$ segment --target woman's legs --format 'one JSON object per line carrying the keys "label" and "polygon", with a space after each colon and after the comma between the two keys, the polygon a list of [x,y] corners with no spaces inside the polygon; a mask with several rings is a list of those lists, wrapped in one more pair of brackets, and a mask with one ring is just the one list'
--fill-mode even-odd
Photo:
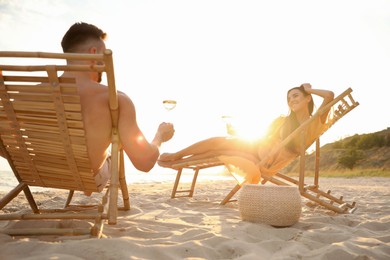
{"label": "woman's legs", "polygon": [[191,145],[177,152],[173,153],[165,153],[161,154],[159,160],[162,161],[174,161],[185,157],[203,153],[208,152],[206,151],[221,149],[220,147],[224,147],[227,145],[224,143],[230,143],[228,138],[222,137],[213,137],[198,142]]}
{"label": "woman's legs", "polygon": [[160,155],[159,161],[164,162],[171,161],[175,161],[186,157],[191,156],[197,155],[212,151],[219,151],[221,154],[224,151],[238,151],[243,152],[252,153],[256,151],[253,143],[249,143],[242,140],[236,138],[216,137],[212,137],[193,144],[175,153],[164,153]]}

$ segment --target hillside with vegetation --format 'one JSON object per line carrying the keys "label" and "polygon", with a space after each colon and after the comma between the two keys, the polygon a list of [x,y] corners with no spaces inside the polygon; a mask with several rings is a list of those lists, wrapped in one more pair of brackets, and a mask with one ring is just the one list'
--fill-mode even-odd
{"label": "hillside with vegetation", "polygon": [[[344,173],[350,171],[357,172],[361,175],[367,175],[390,176],[390,128],[374,133],[351,136],[332,143],[327,144],[321,147],[320,160],[320,168],[321,172],[342,172]],[[314,172],[315,160],[315,152],[307,155],[306,164],[306,168],[307,172]],[[283,170],[284,173],[299,173],[299,158]]]}

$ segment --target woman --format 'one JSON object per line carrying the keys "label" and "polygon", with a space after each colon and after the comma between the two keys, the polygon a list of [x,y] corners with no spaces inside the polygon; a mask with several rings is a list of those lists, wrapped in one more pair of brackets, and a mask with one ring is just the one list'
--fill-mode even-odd
{"label": "woman", "polygon": [[[285,167],[290,162],[296,158],[300,149],[299,140],[294,139],[281,149],[277,146],[282,141],[305,121],[310,118],[313,112],[314,105],[312,94],[322,97],[323,101],[319,109],[320,109],[333,100],[334,94],[331,90],[313,89],[310,84],[306,83],[299,87],[295,87],[289,90],[287,94],[287,101],[290,111],[289,116],[282,116],[278,118],[271,124],[265,137],[259,140],[251,142],[246,140],[233,137],[213,137],[196,143],[175,153],[165,153],[160,156],[158,164],[163,167],[171,167],[171,165],[189,160],[198,159],[221,155],[236,156],[242,157],[250,160],[259,166],[261,171],[273,174]],[[329,110],[324,113],[308,127],[306,135],[307,137],[306,148],[314,141],[318,132],[325,128]],[[268,154],[273,154],[268,158],[266,158]],[[273,149],[279,149],[278,151],[273,151]]]}

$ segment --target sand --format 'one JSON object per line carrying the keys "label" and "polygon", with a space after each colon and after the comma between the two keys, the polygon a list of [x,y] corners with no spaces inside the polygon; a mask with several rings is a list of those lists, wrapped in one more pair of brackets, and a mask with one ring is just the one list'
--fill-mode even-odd
{"label": "sand", "polygon": [[[337,214],[320,206],[316,206],[304,199],[302,201],[302,213],[298,222],[290,227],[277,228],[265,224],[248,222],[241,220],[237,202],[233,202],[221,207],[219,203],[235,184],[233,180],[213,181],[199,181],[193,198],[170,198],[172,182],[130,184],[131,211],[120,212],[117,225],[105,225],[103,238],[98,239],[81,236],[71,237],[22,237],[13,238],[7,235],[0,235],[0,259],[158,259],[375,259],[390,259],[390,178],[366,178],[321,178],[321,188],[331,189],[333,194],[340,194],[348,201],[357,201],[358,209],[352,214]],[[66,201],[66,191],[51,190],[33,191],[40,204],[60,207]],[[19,196],[7,207],[9,211],[20,211],[28,208],[28,204],[24,201],[23,196]],[[99,199],[100,193],[89,197],[79,196],[78,201],[89,202]],[[2,221],[0,226],[12,229],[12,223]],[[33,221],[29,226],[40,225]],[[72,225],[83,225],[75,221]]]}

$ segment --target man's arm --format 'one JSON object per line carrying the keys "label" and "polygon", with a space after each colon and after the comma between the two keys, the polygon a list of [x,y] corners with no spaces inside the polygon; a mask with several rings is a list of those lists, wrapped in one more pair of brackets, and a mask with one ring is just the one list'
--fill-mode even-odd
{"label": "man's arm", "polygon": [[174,132],[172,124],[166,123],[161,123],[152,141],[153,142],[148,142],[137,124],[135,106],[129,97],[122,93],[118,93],[119,109],[119,123],[118,125],[120,138],[124,150],[136,169],[146,172],[150,171],[154,166],[160,154],[159,149],[162,143],[172,138]]}

